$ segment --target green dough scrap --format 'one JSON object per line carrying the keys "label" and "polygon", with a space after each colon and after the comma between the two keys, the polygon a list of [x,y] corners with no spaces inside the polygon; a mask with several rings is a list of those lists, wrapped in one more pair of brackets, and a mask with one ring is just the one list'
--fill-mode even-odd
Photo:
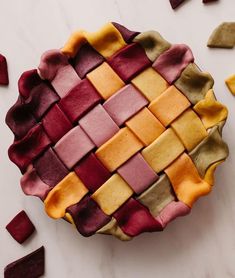
{"label": "green dough scrap", "polygon": [[192,63],[185,68],[180,77],[175,83],[174,85],[188,98],[191,103],[195,105],[196,103],[205,98],[206,93],[213,87],[214,83],[212,76],[208,73],[200,71],[196,64]]}
{"label": "green dough scrap", "polygon": [[161,210],[168,204],[172,201],[176,199],[175,198],[170,181],[167,176],[164,173],[159,179],[158,181],[154,183],[151,187],[140,195],[137,199],[139,201],[144,205],[149,208],[149,209],[151,213],[154,217],[158,216]]}
{"label": "green dough scrap", "polygon": [[168,50],[171,46],[171,44],[167,41],[156,31],[145,31],[147,32],[143,32],[136,36],[133,41],[139,43],[145,50],[146,54],[148,57],[152,62],[156,60],[156,58],[160,56],[164,51]]}
{"label": "green dough scrap", "polygon": [[201,177],[204,178],[206,171],[209,167],[215,163],[220,161],[226,159],[229,153],[228,147],[227,145],[222,139],[220,132],[220,127],[218,126],[214,126],[210,131],[209,135],[198,145],[192,150],[189,154],[195,165],[196,166]]}
{"label": "green dough scrap", "polygon": [[214,30],[209,38],[207,45],[208,47],[215,48],[233,48],[235,45],[235,22],[225,22],[221,24]]}

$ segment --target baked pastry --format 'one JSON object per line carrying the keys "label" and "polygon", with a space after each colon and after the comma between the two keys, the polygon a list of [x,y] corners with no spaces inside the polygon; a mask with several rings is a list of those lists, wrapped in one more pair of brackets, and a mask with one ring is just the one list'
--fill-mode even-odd
{"label": "baked pastry", "polygon": [[21,185],[25,194],[39,197],[44,203],[47,214],[54,219],[63,218],[74,224],[79,232],[86,237],[96,233],[111,234],[123,240],[128,240],[144,232],[161,231],[175,218],[189,213],[194,202],[201,196],[209,193],[213,185],[213,175],[216,168],[228,156],[228,148],[221,135],[223,126],[227,117],[227,108],[216,100],[213,90],[214,81],[209,73],[202,72],[195,64],[193,55],[189,47],[183,44],[171,44],[154,31],[140,33],[131,31],[116,23],[108,23],[97,32],[93,33],[82,31],[74,33],[62,49],[48,51],[43,54],[38,68],[23,73],[19,80],[19,98],[6,117],[6,122],[16,136],[14,142],[9,149],[9,157],[19,168],[23,174]]}

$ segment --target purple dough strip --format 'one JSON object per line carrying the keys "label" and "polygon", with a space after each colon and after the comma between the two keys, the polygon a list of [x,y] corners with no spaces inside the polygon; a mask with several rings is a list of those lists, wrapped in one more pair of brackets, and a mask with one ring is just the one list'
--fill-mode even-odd
{"label": "purple dough strip", "polygon": [[5,267],[4,272],[4,278],[37,278],[43,275],[45,270],[45,250],[43,246],[31,253],[11,263]]}

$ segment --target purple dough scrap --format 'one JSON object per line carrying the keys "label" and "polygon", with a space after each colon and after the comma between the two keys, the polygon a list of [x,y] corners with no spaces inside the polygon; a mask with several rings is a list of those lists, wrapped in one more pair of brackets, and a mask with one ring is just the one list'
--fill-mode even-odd
{"label": "purple dough scrap", "polygon": [[99,207],[95,201],[90,198],[91,197],[86,196],[83,200],[78,203],[74,205],[69,207],[67,210],[71,215],[73,219],[78,230],[83,236],[88,237],[92,235],[98,230],[105,225],[111,220],[111,217],[105,214]]}
{"label": "purple dough scrap", "polygon": [[51,187],[53,187],[65,177],[69,172],[68,170],[60,160],[53,150],[50,148],[45,152],[34,162],[34,166],[36,170],[38,175],[44,183],[48,184]]}
{"label": "purple dough scrap", "polygon": [[170,0],[170,3],[173,9],[175,9],[182,4],[185,0]]}
{"label": "purple dough scrap", "polygon": [[8,85],[9,83],[8,70],[6,57],[0,54],[0,85]]}
{"label": "purple dough scrap", "polygon": [[86,44],[82,46],[78,52],[72,63],[73,64],[76,71],[80,78],[84,78],[86,74],[92,70],[93,69],[99,66],[104,60],[103,56],[102,56],[96,51],[88,44]]}
{"label": "purple dough scrap", "polygon": [[37,278],[43,275],[45,270],[45,250],[43,246],[31,253],[11,263],[5,267],[4,272],[4,278]]}
{"label": "purple dough scrap", "polygon": [[15,240],[21,244],[27,239],[28,239],[35,230],[35,228],[33,224],[26,213],[26,212],[22,210],[21,212],[16,215],[6,227],[6,228],[11,235]]}
{"label": "purple dough scrap", "polygon": [[128,29],[122,25],[118,23],[114,22],[112,22],[112,23],[121,34],[123,38],[127,43],[131,42],[134,38],[135,37],[139,34],[140,34],[140,32],[134,31],[132,31]]}

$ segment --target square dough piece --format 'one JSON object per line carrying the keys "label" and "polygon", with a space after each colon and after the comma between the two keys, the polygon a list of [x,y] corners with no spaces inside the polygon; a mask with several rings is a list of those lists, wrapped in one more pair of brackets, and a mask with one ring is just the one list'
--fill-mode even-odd
{"label": "square dough piece", "polygon": [[119,131],[119,128],[103,107],[103,106],[99,104],[84,116],[79,122],[79,123],[82,128],[88,135],[98,148],[100,146],[108,140],[115,134]]}
{"label": "square dough piece", "polygon": [[190,106],[191,104],[185,96],[174,86],[171,86],[157,98],[152,102],[151,102],[149,106],[149,110],[159,119],[164,126],[167,126]]}
{"label": "square dough piece", "polygon": [[98,67],[89,73],[87,75],[88,80],[90,81],[97,90],[102,97],[106,100],[107,99],[116,92],[120,89],[125,86],[125,84],[121,79],[114,71],[106,62],[104,62]]}
{"label": "square dough piece", "polygon": [[146,146],[150,144],[165,131],[165,128],[157,118],[146,108],[144,108],[129,120],[126,122],[126,126],[131,129],[131,130],[143,143]]}
{"label": "square dough piece", "polygon": [[137,87],[146,98],[150,101],[152,101],[167,89],[169,86],[166,80],[151,67],[149,67],[138,75],[133,79],[132,79],[131,83]]}
{"label": "square dough piece", "polygon": [[137,154],[131,158],[117,170],[119,174],[138,195],[151,185],[158,179],[158,176],[153,170],[147,163],[144,159],[142,155],[138,153],[139,154]]}
{"label": "square dough piece", "polygon": [[133,85],[129,84],[120,90],[114,95],[107,100],[103,105],[104,109],[108,112],[112,119],[116,122],[118,126],[122,125],[122,124],[141,109],[148,104],[148,102],[143,96]]}
{"label": "square dough piece", "polygon": [[108,215],[110,215],[116,211],[124,202],[132,196],[133,192],[131,188],[129,186],[118,174],[115,174],[107,181],[91,196],[93,200],[95,200],[103,211]]}
{"label": "square dough piece", "polygon": [[105,143],[96,151],[96,155],[97,157],[110,172],[111,170],[111,172],[115,170],[125,162],[133,155],[140,150],[143,146],[143,145],[135,135],[126,127],[124,128],[123,128],[109,140]]}
{"label": "square dough piece", "polygon": [[69,170],[70,169],[81,159],[95,147],[95,146],[85,132],[78,126],[77,126],[73,128],[73,129],[60,139],[54,147],[54,149],[58,156],[66,166]]}
{"label": "square dough piece", "polygon": [[158,173],[164,169],[171,163],[184,151],[184,147],[180,140],[173,130],[169,127],[165,132],[160,135],[155,141],[144,149],[142,150],[142,154],[144,158],[151,167]]}
{"label": "square dough piece", "polygon": [[192,109],[188,109],[175,120],[171,125],[171,126],[175,132],[181,140],[187,150],[190,151],[200,143],[204,138],[208,136],[208,134],[203,124],[200,119],[197,115]]}

